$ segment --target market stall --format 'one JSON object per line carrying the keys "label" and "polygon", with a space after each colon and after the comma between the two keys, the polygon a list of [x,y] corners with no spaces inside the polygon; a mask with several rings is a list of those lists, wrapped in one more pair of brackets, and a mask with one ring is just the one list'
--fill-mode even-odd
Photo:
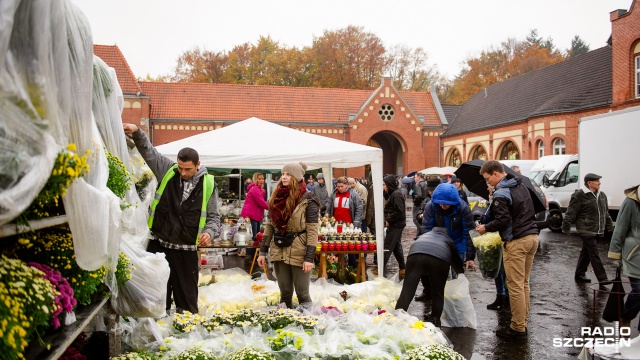
{"label": "market stall", "polygon": [[[382,179],[382,149],[334,139],[323,136],[307,133],[259,119],[254,117],[222,128],[196,135],[159,146],[156,149],[169,158],[175,158],[181,148],[190,147],[199,152],[201,162],[204,166],[216,168],[267,169],[279,170],[287,162],[305,162],[310,170],[321,168],[324,174],[333,174],[333,168],[345,168],[371,165],[373,179]],[[384,221],[383,210],[382,181],[373,181],[376,234],[383,234]],[[379,275],[383,273],[383,238],[380,242],[377,250]],[[327,181],[329,189],[331,184]]]}

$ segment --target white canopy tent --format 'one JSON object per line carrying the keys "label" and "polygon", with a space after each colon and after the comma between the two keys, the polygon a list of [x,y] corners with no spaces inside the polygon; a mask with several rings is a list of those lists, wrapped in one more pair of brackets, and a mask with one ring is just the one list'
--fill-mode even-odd
{"label": "white canopy tent", "polygon": [[424,169],[418,172],[428,175],[438,175],[453,174],[457,169],[456,167],[448,166],[444,167],[431,167]]}
{"label": "white canopy tent", "polygon": [[254,117],[225,127],[179,140],[156,147],[159,152],[171,159],[175,159],[180,149],[187,147],[195,149],[199,154],[201,164],[208,167],[221,168],[262,169],[280,170],[286,162],[305,162],[310,170],[321,168],[327,176],[327,187],[331,189],[330,175],[334,168],[345,168],[363,166],[369,164],[372,172],[376,229],[378,243],[377,252],[379,273],[383,274],[383,236],[384,220],[383,216],[382,163],[383,157],[381,149],[303,132],[262,120]]}

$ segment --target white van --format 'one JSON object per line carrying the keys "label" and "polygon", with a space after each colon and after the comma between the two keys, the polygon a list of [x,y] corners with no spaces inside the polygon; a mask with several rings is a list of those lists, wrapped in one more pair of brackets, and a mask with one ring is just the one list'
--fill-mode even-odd
{"label": "white van", "polygon": [[578,155],[552,155],[541,157],[538,161],[531,169],[530,178],[540,184],[548,202],[549,210],[548,228],[555,232],[561,232],[563,214],[567,209],[571,196],[576,190],[580,188],[579,173],[579,159]]}
{"label": "white van", "polygon": [[520,171],[523,176],[530,177],[530,173],[533,166],[539,161],[537,160],[500,160],[500,161],[504,166],[509,167],[514,166],[514,165],[519,167]]}

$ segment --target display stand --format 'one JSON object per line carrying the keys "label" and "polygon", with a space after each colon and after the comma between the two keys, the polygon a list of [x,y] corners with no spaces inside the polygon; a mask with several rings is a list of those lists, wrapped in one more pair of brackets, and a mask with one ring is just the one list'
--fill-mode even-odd
{"label": "display stand", "polygon": [[49,350],[43,348],[40,344],[35,341],[31,343],[24,354],[26,359],[44,359],[51,360],[58,359],[74,341],[77,337],[87,326],[100,310],[104,307],[108,300],[106,297],[100,301],[82,308],[76,313],[76,322],[70,325],[62,327],[61,332],[43,337],[44,342],[52,345]]}
{"label": "display stand", "polygon": [[[252,265],[251,265],[249,273],[251,274],[253,273],[253,269],[258,256],[259,256],[259,247],[251,246],[252,245],[243,246],[239,245],[227,246],[217,246],[212,245],[208,246],[199,246],[198,249],[231,249],[235,248],[239,249],[243,248],[247,249],[248,248],[252,248],[256,249],[256,250],[253,257]],[[270,279],[267,265],[266,262],[263,268],[264,272],[267,277],[267,279]]]}
{"label": "display stand", "polygon": [[356,281],[357,283],[366,281],[366,271],[365,254],[374,254],[377,250],[343,251],[328,250],[326,251],[319,251],[320,257],[318,275],[319,279],[321,277],[327,278],[327,268],[326,264],[327,258],[327,254],[333,254],[338,255],[338,270],[340,279],[344,279],[344,270],[345,266],[344,259],[344,254],[358,254],[358,259],[356,277]]}

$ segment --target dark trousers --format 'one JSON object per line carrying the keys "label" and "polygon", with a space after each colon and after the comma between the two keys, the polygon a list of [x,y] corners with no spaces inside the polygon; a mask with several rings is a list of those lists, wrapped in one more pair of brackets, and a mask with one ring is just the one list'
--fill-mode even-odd
{"label": "dark trousers", "polygon": [[608,277],[600,259],[597,246],[597,236],[587,236],[581,235],[583,244],[578,260],[575,273],[576,276],[583,275],[586,273],[589,263],[591,263],[594,272],[598,281],[603,282],[608,280]]}
{"label": "dark trousers", "polygon": [[399,265],[399,269],[405,269],[405,262],[401,242],[401,238],[404,227],[400,228],[393,227],[389,227],[384,241],[384,249],[389,251],[385,251],[384,256],[384,267],[386,268],[391,255],[393,253]]}
{"label": "dark trousers", "polygon": [[416,218],[417,215],[421,213],[420,206],[415,206],[415,204],[412,210],[412,216],[413,222],[416,226],[417,229],[416,238],[422,234],[422,221],[417,219]]}
{"label": "dark trousers", "polygon": [[[254,241],[256,240],[256,236],[259,232],[260,228],[260,221],[252,220],[250,220],[252,233],[252,240]],[[254,254],[256,250],[255,248],[248,248],[247,247],[246,252],[247,257],[250,255],[254,255]]]}
{"label": "dark trousers", "polygon": [[[626,300],[624,304],[624,309],[621,316],[622,319],[630,321],[634,319],[640,311],[640,278],[628,277],[631,285],[631,291],[628,295]],[[639,326],[640,329],[640,323]]]}
{"label": "dark trousers", "polygon": [[396,304],[395,309],[402,309],[406,311],[414,297],[419,281],[425,277],[429,279],[432,302],[432,316],[439,319],[443,312],[444,296],[444,291],[448,275],[450,264],[445,261],[427,254],[413,254],[408,257],[406,267],[406,273],[400,296]]}
{"label": "dark trousers", "polygon": [[508,296],[508,290],[506,286],[506,275],[503,262],[501,262],[500,269],[498,273],[498,275],[494,280],[497,295]]}
{"label": "dark trousers", "polygon": [[198,314],[197,296],[198,298],[198,277],[199,273],[198,264],[197,251],[176,250],[166,248],[160,245],[159,241],[151,240],[148,246],[147,251],[154,253],[164,253],[170,268],[170,276],[167,285],[166,309],[170,310],[172,295],[176,305],[176,311],[180,312],[184,310],[188,311],[194,314]]}

